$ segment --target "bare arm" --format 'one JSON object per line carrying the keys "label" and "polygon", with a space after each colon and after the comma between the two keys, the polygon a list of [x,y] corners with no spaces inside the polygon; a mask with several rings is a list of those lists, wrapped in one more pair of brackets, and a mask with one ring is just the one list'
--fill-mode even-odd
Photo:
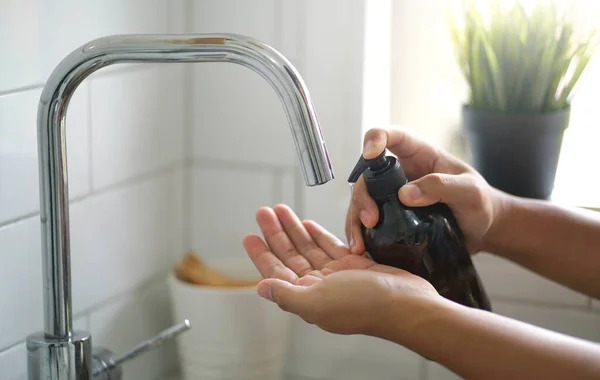
{"label": "bare arm", "polygon": [[[399,200],[406,205],[416,207],[429,205],[439,202],[446,203],[452,210],[466,238],[467,246],[472,253],[482,250],[497,254],[580,292],[600,299],[600,215],[562,208],[550,202],[531,200],[514,197],[493,188],[470,166],[445,152],[437,149],[402,129],[371,129],[365,136],[364,158],[373,158],[387,148],[397,156],[411,182],[400,189]],[[354,187],[352,205],[348,210],[346,229],[347,238],[353,237],[351,251],[360,255],[365,249],[361,236],[361,224],[372,228],[378,221],[378,208],[368,194],[362,177]]]}
{"label": "bare arm", "polygon": [[[600,379],[600,346],[589,342],[557,333],[491,313],[458,305],[446,300],[433,302],[414,309],[419,310],[410,321],[406,322],[405,301],[399,301],[392,307],[396,310],[388,315],[396,321],[387,324],[375,335],[400,344],[444,366],[463,377],[471,379]],[[401,322],[393,317],[401,315],[405,320]]]}
{"label": "bare arm", "polygon": [[502,211],[489,234],[484,245],[484,250],[497,254],[582,293],[595,297],[600,299],[600,217],[589,211],[566,209],[550,202],[524,199],[505,195],[503,200]]}
{"label": "bare arm", "polygon": [[252,233],[244,238],[244,247],[260,272],[265,278],[258,286],[257,292],[265,298],[276,303],[284,310],[291,312],[329,332],[340,334],[366,334],[393,341],[445,366],[463,377],[478,379],[600,379],[600,346],[585,341],[549,331],[491,313],[462,306],[440,296],[430,283],[419,277],[399,269],[377,264],[365,257],[352,254],[341,241],[314,222],[301,222],[291,210],[283,205],[259,210],[256,217],[266,240]]}

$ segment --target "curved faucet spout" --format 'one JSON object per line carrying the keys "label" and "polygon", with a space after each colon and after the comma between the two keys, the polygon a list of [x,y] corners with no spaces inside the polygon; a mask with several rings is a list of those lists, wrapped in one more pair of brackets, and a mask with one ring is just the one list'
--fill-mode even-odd
{"label": "curved faucet spout", "polygon": [[38,137],[42,236],[45,336],[49,339],[70,339],[72,333],[72,319],[67,164],[65,134],[66,111],[71,97],[79,84],[91,73],[110,64],[130,62],[227,62],[239,64],[254,70],[270,83],[277,93],[286,112],[302,169],[305,182],[308,186],[323,184],[334,178],[328,155],[310,95],[302,79],[290,62],[278,52],[269,46],[248,37],[231,34],[200,34],[196,35],[122,35],[105,37],[92,41],[73,52],[62,61],[50,76],[42,93],[38,113]]}

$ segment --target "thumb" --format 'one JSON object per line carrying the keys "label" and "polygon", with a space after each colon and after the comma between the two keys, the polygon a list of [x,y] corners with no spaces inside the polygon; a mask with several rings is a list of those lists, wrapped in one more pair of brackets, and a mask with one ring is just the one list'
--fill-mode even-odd
{"label": "thumb", "polygon": [[456,175],[437,173],[432,173],[418,179],[407,184],[400,188],[399,193],[400,200],[404,205],[417,207],[430,205],[439,202],[451,205],[469,204],[476,201],[479,193],[479,188],[473,176],[464,174]]}
{"label": "thumb", "polygon": [[270,301],[277,303],[281,309],[301,316],[310,310],[311,301],[313,297],[309,291],[309,287],[305,286],[295,285],[279,279],[265,279],[258,284],[257,291],[260,296]]}

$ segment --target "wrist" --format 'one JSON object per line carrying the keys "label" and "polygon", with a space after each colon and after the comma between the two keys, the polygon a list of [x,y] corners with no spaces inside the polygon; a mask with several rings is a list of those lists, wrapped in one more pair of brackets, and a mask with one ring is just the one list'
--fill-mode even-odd
{"label": "wrist", "polygon": [[374,327],[369,335],[397,343],[406,347],[410,348],[415,339],[427,339],[427,335],[426,326],[433,316],[439,317],[444,314],[452,302],[435,293],[423,292],[416,290],[412,292],[399,290],[401,291],[392,291],[387,302],[387,307],[382,310]]}
{"label": "wrist", "polygon": [[492,194],[493,212],[491,225],[484,237],[482,247],[484,251],[495,254],[499,254],[503,249],[503,245],[508,241],[507,236],[511,236],[509,230],[511,223],[511,216],[513,216],[515,208],[517,207],[518,198],[512,196],[499,190],[492,188]]}
{"label": "wrist", "polygon": [[471,314],[479,311],[456,303],[438,295],[439,296],[414,296],[411,301],[400,295],[389,314],[390,318],[380,325],[377,337],[396,343],[430,360],[441,362],[449,353],[461,348],[464,343],[465,333],[465,323]]}

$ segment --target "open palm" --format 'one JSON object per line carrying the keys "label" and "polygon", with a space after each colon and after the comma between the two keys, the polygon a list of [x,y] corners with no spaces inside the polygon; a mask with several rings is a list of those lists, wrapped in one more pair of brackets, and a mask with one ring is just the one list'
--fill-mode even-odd
{"label": "open palm", "polygon": [[366,270],[395,275],[411,275],[406,271],[387,266],[378,264],[366,257],[351,254],[348,247],[337,238],[315,222],[309,221],[301,222],[294,212],[288,207],[284,205],[277,205],[273,209],[265,207],[257,210],[256,219],[267,243],[260,237],[254,234],[245,235],[243,243],[248,254],[263,277],[280,279],[293,284],[307,286],[318,282],[331,273],[347,270]]}
{"label": "open palm", "polygon": [[284,205],[277,205],[272,209],[267,207],[259,209],[256,216],[265,240],[254,234],[247,235],[243,242],[246,251],[264,278],[258,285],[257,290],[259,295],[278,304],[281,309],[295,314],[327,331],[342,334],[360,334],[377,335],[376,331],[384,316],[394,316],[385,314],[393,300],[420,299],[424,297],[439,296],[433,287],[427,281],[404,270],[378,264],[368,258],[354,254],[340,240],[312,221],[300,221],[291,209]]}

